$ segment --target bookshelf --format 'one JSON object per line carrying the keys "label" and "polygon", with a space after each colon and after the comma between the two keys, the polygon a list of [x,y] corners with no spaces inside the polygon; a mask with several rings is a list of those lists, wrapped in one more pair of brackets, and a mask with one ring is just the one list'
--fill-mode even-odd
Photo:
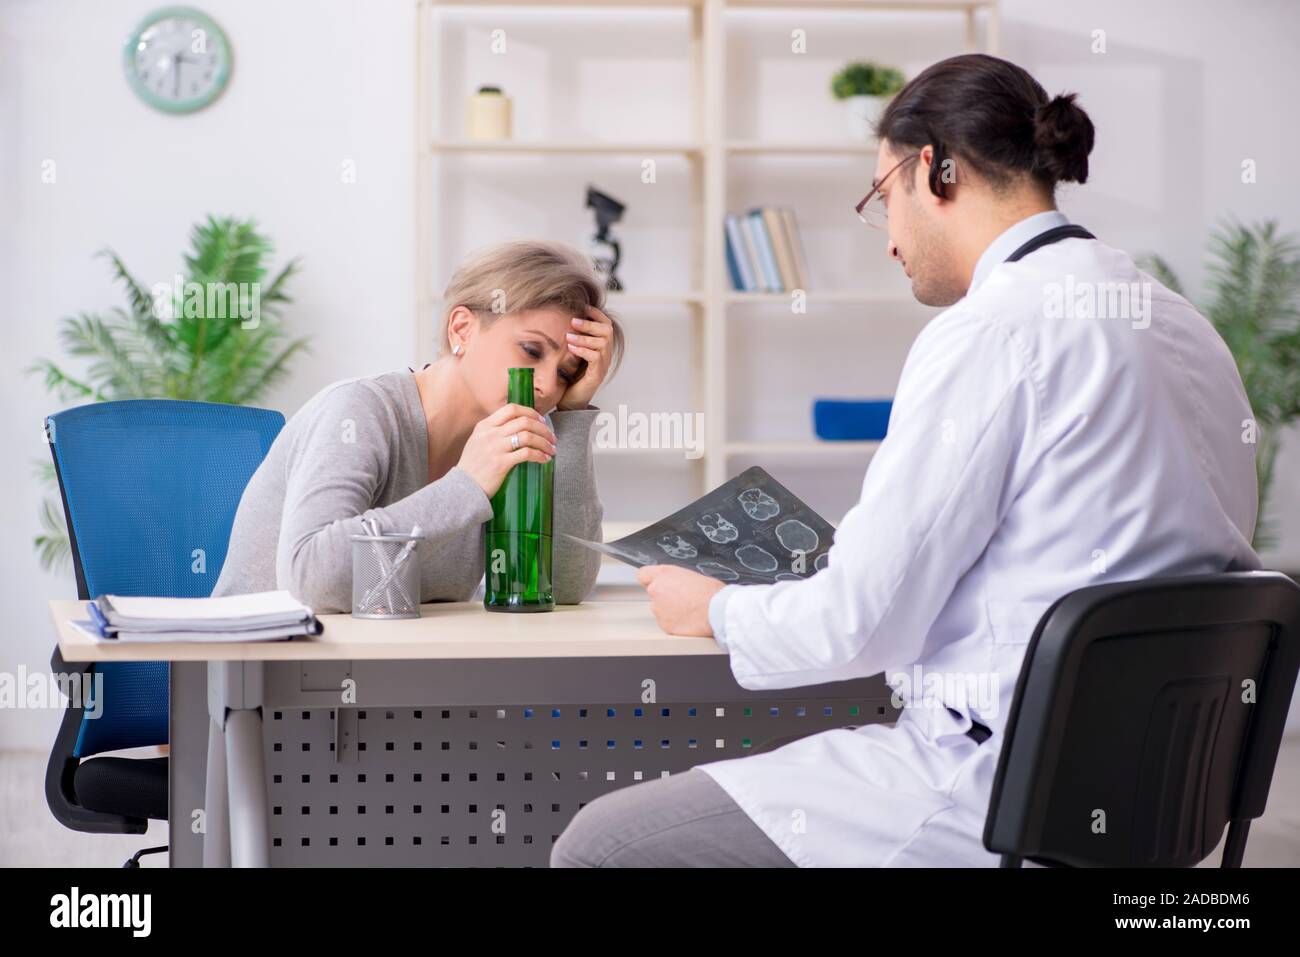
{"label": "bookshelf", "polygon": [[[754,10],[851,14],[869,31],[875,15],[918,15],[918,25],[959,33],[963,45],[942,55],[981,50],[995,53],[999,44],[997,0],[459,0],[417,0],[416,182],[417,286],[416,356],[430,354],[441,286],[456,263],[438,259],[432,246],[437,214],[433,185],[435,164],[449,157],[483,157],[494,164],[548,157],[623,159],[670,157],[685,162],[690,192],[690,254],[694,275],[679,291],[611,293],[610,302],[628,328],[655,321],[666,309],[687,312],[693,359],[689,366],[692,407],[704,413],[704,453],[690,465],[697,495],[721,483],[737,469],[734,460],[797,462],[827,468],[865,469],[876,442],[760,441],[728,435],[728,324],[753,320],[790,301],[790,293],[744,293],[731,289],[726,262],[723,222],[727,207],[729,166],[734,162],[780,156],[784,162],[813,163],[836,157],[869,161],[875,152],[874,144],[818,138],[803,140],[728,137],[727,54],[729,12]],[[455,130],[434,128],[437,96],[468,97],[472,89],[445,89],[437,58],[436,30],[444,18],[498,6],[506,23],[510,8],[562,18],[566,28],[580,35],[588,10],[684,10],[689,24],[682,54],[690,68],[689,95],[679,108],[689,113],[688,135],[668,141],[589,137],[478,142],[454,136]],[[813,288],[805,293],[808,311],[800,320],[816,321],[818,306],[861,306],[868,322],[873,308],[911,304],[911,297],[888,291]],[[671,450],[598,448],[596,453],[650,469]],[[611,529],[640,527],[657,516],[645,515],[608,523]],[[586,181],[587,170],[579,165],[572,174],[576,189]],[[460,163],[458,175],[474,176],[474,166]],[[808,221],[800,214],[799,228],[806,233]]]}

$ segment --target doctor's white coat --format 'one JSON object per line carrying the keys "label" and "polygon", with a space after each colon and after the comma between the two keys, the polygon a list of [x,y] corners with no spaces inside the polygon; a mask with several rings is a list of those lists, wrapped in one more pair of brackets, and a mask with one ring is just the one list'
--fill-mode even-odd
{"label": "doctor's white coat", "polygon": [[[794,862],[803,866],[990,866],[998,862],[980,840],[996,761],[1019,668],[1034,625],[1056,597],[1093,583],[1260,567],[1250,543],[1257,507],[1252,416],[1234,361],[1218,333],[1189,303],[1137,269],[1127,254],[1096,241],[1071,237],[994,268],[966,297],[933,319],[917,337],[903,367],[887,434],[866,471],[859,500],[838,525],[826,568],[802,581],[730,588],[723,607],[725,645],[737,683],[748,689],[787,688],[884,673],[908,705],[898,723],[822,732],[766,753],[701,765]],[[972,716],[994,731],[981,746],[965,735]],[[1126,309],[1116,283],[1133,284]]]}

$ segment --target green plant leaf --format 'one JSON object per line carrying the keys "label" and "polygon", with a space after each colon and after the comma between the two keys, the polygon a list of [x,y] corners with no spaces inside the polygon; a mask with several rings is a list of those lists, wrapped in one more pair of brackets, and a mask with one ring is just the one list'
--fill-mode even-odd
{"label": "green plant leaf", "polygon": [[145,376],[128,351],[118,339],[118,332],[112,323],[98,316],[83,314],[63,320],[60,327],[60,338],[70,355],[89,360],[87,379],[96,384],[96,394],[111,399],[138,398],[147,395]]}
{"label": "green plant leaf", "polygon": [[133,278],[118,255],[109,248],[104,248],[97,254],[110,260],[115,278],[123,285],[133,311],[137,314],[143,316],[151,316],[153,312],[153,299],[139,282]]}
{"label": "green plant leaf", "polygon": [[307,348],[307,339],[298,339],[291,342],[245,381],[235,398],[240,403],[252,401],[282,379],[287,373],[287,365],[290,358],[299,351]]}
{"label": "green plant leaf", "polygon": [[1181,283],[1171,266],[1161,257],[1154,254],[1137,257],[1137,263],[1140,268],[1148,272],[1162,284],[1179,295],[1186,297]]}
{"label": "green plant leaf", "polygon": [[48,571],[64,570],[70,565],[71,551],[65,520],[61,508],[54,499],[46,497],[41,504],[40,519],[43,532],[35,537],[34,544],[41,566]]}

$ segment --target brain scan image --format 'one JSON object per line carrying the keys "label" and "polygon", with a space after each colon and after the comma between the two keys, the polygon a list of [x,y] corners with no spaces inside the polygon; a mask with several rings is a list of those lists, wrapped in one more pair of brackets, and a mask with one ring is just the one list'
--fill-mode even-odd
{"label": "brain scan image", "polygon": [[755,521],[764,521],[777,515],[780,511],[780,506],[776,499],[759,488],[750,488],[741,492],[737,497],[747,515]]}
{"label": "brain scan image", "polygon": [[835,528],[759,466],[752,466],[683,508],[614,541],[589,544],[626,563],[640,567],[661,563],[692,569],[721,582],[745,585],[807,580],[829,566],[829,548],[834,539]]}
{"label": "brain scan image", "polygon": [[797,519],[787,519],[778,524],[775,529],[775,534],[778,540],[785,549],[792,554],[800,552],[806,555],[816,551],[820,541],[817,533],[807,524]]}
{"label": "brain scan image", "polygon": [[746,544],[736,550],[735,556],[745,567],[754,571],[767,573],[775,571],[779,566],[777,559],[765,549],[755,544]]}
{"label": "brain scan image", "polygon": [[736,525],[728,520],[719,512],[702,514],[696,523],[709,540],[715,543],[724,544],[736,540],[739,536],[739,531]]}
{"label": "brain scan image", "polygon": [[678,534],[668,534],[659,537],[656,542],[661,549],[671,557],[679,559],[687,559],[697,557],[698,549],[688,541]]}
{"label": "brain scan image", "polygon": [[723,581],[733,581],[739,578],[738,573],[733,569],[717,562],[710,561],[697,564],[696,567],[700,572],[716,579]]}

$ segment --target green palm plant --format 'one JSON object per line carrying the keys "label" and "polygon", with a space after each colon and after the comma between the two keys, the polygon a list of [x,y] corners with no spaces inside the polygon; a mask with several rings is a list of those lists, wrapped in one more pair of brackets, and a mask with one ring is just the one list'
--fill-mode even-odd
{"label": "green palm plant", "polygon": [[[1206,301],[1199,307],[1223,337],[1235,359],[1254,414],[1257,430],[1256,464],[1259,492],[1259,515],[1252,543],[1258,551],[1276,544],[1274,523],[1266,511],[1273,482],[1280,435],[1287,425],[1300,417],[1300,249],[1293,235],[1279,233],[1276,220],[1252,225],[1227,222],[1210,235]],[[1152,255],[1142,258],[1142,267],[1179,295],[1186,295],[1175,273],[1160,256]]]}
{"label": "green palm plant", "polygon": [[[42,376],[46,389],[64,402],[151,398],[166,398],[236,404],[255,402],[287,374],[290,359],[307,345],[305,338],[290,339],[279,318],[282,306],[291,301],[284,288],[299,268],[294,259],[266,282],[273,245],[252,220],[209,217],[193,227],[181,283],[146,288],[130,274],[120,257],[109,248],[101,251],[124,292],[127,305],[61,319],[59,337],[66,350],[83,367],[78,373],[51,359],[40,359],[26,371]],[[46,497],[39,514],[42,531],[33,542],[42,565],[47,568],[66,566],[70,553],[64,516],[56,498]],[[45,482],[54,484],[53,464],[40,462],[37,472]]]}

